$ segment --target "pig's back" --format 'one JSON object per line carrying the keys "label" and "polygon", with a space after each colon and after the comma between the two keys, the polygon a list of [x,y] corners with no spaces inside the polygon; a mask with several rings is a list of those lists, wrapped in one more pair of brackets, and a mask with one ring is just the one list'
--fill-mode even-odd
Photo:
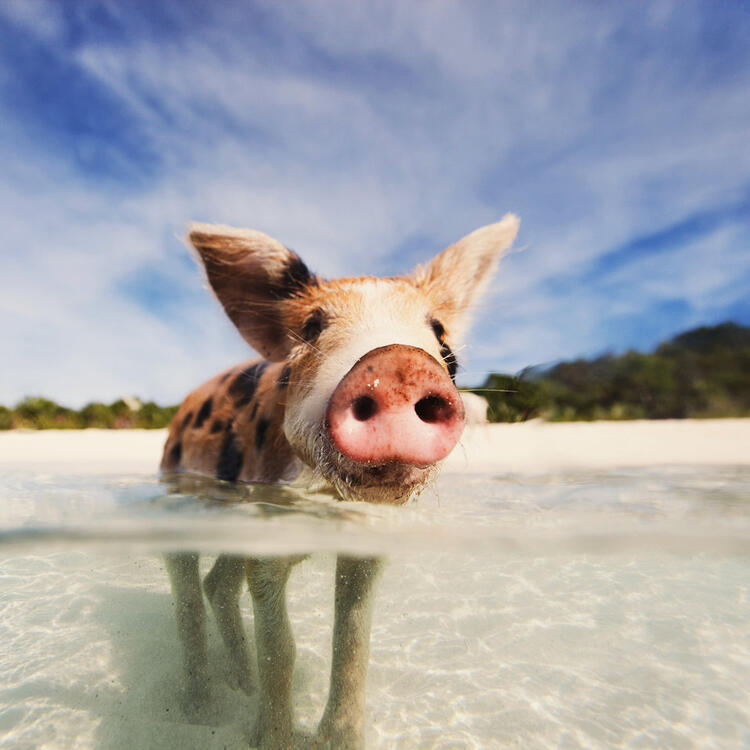
{"label": "pig's back", "polygon": [[287,375],[283,363],[271,363],[258,359],[239,364],[215,376],[191,392],[182,403],[171,423],[160,466],[163,472],[188,472],[212,476],[222,480],[261,481],[277,481],[291,478],[298,470],[297,463],[284,436],[283,427]]}

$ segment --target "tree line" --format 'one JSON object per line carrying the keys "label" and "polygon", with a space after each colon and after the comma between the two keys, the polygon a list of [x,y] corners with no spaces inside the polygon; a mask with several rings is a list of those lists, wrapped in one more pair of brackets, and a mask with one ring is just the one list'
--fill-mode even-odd
{"label": "tree line", "polygon": [[634,350],[618,355],[607,354],[596,358],[561,362],[547,369],[530,368],[518,375],[490,374],[482,386],[472,390],[489,400],[489,421],[514,422],[539,417],[552,421],[740,417],[750,417],[750,327],[729,323],[710,327],[700,327],[681,334],[661,344],[649,355]]}
{"label": "tree line", "polygon": [[137,409],[133,409],[123,400],[118,400],[110,404],[91,402],[79,410],[72,409],[62,406],[51,400],[39,397],[28,397],[11,409],[0,405],[0,429],[25,428],[29,429],[134,428],[154,429],[168,426],[178,407],[174,406],[162,407],[153,402],[142,403]]}
{"label": "tree line", "polygon": [[[608,354],[596,358],[561,362],[550,368],[530,368],[517,375],[492,373],[480,387],[471,390],[486,398],[489,404],[488,417],[492,422],[515,422],[540,417],[551,421],[733,417],[750,417],[750,327],[725,322],[718,326],[695,328],[661,344],[650,354],[632,351],[619,355]],[[109,404],[91,402],[79,410],[70,409],[44,398],[31,396],[11,408],[0,406],[0,429],[25,428],[39,429],[118,428],[159,428],[168,426],[178,406],[162,407],[151,401],[134,410],[122,399]]]}

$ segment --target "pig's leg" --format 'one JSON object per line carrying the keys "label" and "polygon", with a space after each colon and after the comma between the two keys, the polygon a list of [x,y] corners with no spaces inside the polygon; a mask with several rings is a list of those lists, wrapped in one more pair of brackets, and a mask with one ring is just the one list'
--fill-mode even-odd
{"label": "pig's leg", "polygon": [[295,646],[287,612],[286,599],[286,586],[290,570],[296,560],[288,557],[248,559],[246,565],[248,585],[253,599],[255,638],[257,651],[259,680],[259,708],[257,728],[257,745],[263,750],[286,750],[293,747],[293,718],[291,702],[291,689],[295,655]]}
{"label": "pig's leg", "polygon": [[185,675],[186,710],[198,709],[208,696],[207,645],[205,622],[205,612],[200,583],[198,563],[200,557],[194,553],[173,553],[165,556],[166,567],[169,575],[173,596],[178,633],[183,655],[183,663]]}
{"label": "pig's leg", "polygon": [[382,562],[378,559],[362,559],[340,556],[337,561],[332,668],[328,702],[318,730],[317,746],[347,750],[364,747],[364,725],[365,685],[368,666],[374,586]]}
{"label": "pig's leg", "polygon": [[204,590],[212,608],[221,635],[229,654],[230,667],[237,684],[248,695],[252,689],[252,664],[249,653],[245,629],[242,620],[239,603],[242,587],[245,580],[245,558],[233,555],[220,555],[203,582]]}

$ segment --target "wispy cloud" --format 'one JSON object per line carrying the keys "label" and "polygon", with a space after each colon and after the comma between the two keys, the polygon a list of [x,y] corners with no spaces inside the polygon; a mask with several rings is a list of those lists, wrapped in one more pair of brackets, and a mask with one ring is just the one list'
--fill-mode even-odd
{"label": "wispy cloud", "polygon": [[747,320],[750,150],[745,146],[750,125],[750,19],[741,6],[672,2],[634,4],[476,3],[187,3],[49,2],[22,0],[0,5],[0,157],[0,216],[5,232],[0,344],[12,363],[0,373],[0,403],[37,391],[74,403],[133,392],[171,402],[212,371],[246,355],[245,347],[211,300],[179,239],[189,218],[249,225],[276,235],[326,275],[401,272],[475,227],[513,210],[521,215],[523,252],[509,256],[465,350],[466,381],[476,382],[487,369],[516,369],[540,361],[652,343],[688,325],[738,316]]}

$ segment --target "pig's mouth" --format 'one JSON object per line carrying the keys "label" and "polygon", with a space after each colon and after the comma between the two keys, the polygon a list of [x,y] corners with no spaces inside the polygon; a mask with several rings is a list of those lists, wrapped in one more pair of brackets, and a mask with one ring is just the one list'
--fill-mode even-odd
{"label": "pig's mouth", "polygon": [[355,462],[345,456],[334,447],[329,440],[325,439],[322,460],[318,464],[322,473],[345,500],[398,505],[402,505],[420,493],[431,481],[437,473],[437,464],[422,466],[391,461],[380,464],[368,464]]}
{"label": "pig's mouth", "polygon": [[341,478],[348,494],[354,495],[359,499],[367,502],[397,504],[403,504],[426,485],[434,473],[433,467],[419,467],[395,463],[387,463],[382,465],[362,467],[356,472],[350,472]]}

